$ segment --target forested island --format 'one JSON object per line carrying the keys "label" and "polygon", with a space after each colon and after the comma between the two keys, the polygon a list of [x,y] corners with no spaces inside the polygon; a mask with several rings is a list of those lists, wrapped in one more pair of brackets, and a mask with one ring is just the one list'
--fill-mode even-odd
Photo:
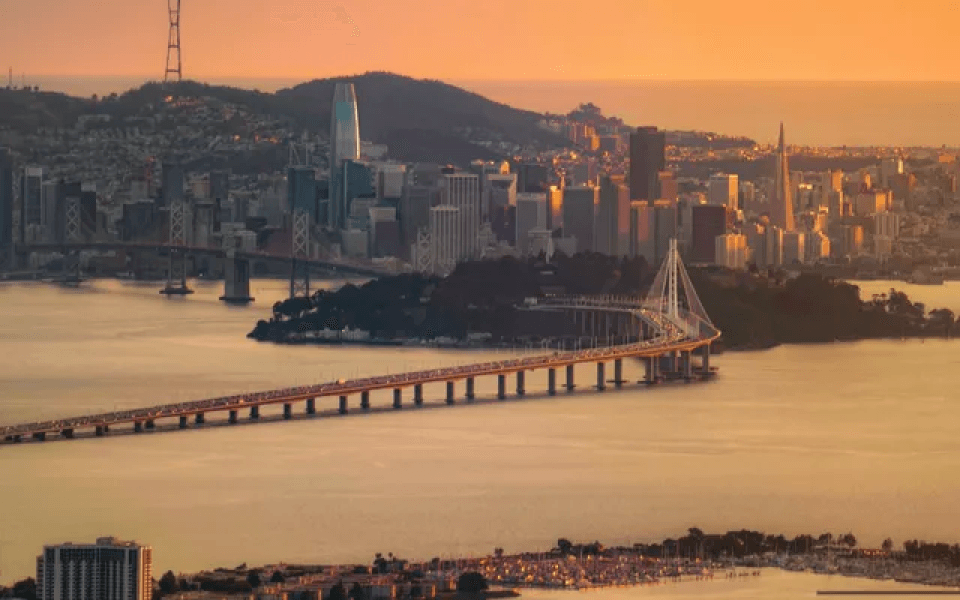
{"label": "forested island", "polygon": [[[359,286],[348,284],[335,291],[318,291],[309,298],[290,299],[274,305],[272,318],[258,322],[248,337],[263,341],[301,343],[308,332],[349,329],[368,332],[373,341],[482,339],[489,344],[521,344],[569,336],[569,325],[558,315],[528,310],[528,303],[547,294],[644,294],[657,273],[643,258],[619,259],[597,254],[581,254],[570,257],[558,254],[550,262],[540,259],[518,260],[513,258],[462,263],[447,277],[406,274],[380,278]],[[734,272],[717,268],[690,268],[691,279],[709,316],[723,333],[722,344],[727,349],[767,348],[786,343],[816,343],[881,338],[954,335],[960,328],[954,315],[949,309],[930,310],[895,290],[863,301],[856,285],[812,272],[789,278],[784,271],[760,271]]]}

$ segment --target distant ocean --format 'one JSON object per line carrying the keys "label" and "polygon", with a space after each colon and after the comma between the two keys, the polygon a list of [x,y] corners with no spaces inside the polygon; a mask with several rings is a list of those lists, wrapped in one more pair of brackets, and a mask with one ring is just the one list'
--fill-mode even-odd
{"label": "distant ocean", "polygon": [[[789,144],[837,146],[960,146],[960,82],[755,82],[733,81],[491,81],[457,80],[449,82],[515,107],[544,112],[565,113],[583,102],[594,102],[608,115],[618,116],[631,125],[650,124],[673,130],[698,130],[750,137],[762,143],[774,143],[781,119],[785,124]],[[26,83],[44,88],[84,96],[124,91],[143,83],[144,78],[103,78],[41,77]],[[302,82],[298,79],[230,78],[209,80],[209,82],[270,92]]]}

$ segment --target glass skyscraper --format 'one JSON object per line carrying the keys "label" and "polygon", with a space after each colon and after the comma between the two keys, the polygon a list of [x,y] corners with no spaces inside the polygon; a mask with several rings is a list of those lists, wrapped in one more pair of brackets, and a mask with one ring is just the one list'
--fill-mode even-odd
{"label": "glass skyscraper", "polygon": [[338,83],[335,87],[331,115],[330,152],[330,172],[331,190],[328,214],[328,226],[335,229],[342,228],[346,216],[348,199],[339,187],[337,174],[339,173],[345,160],[357,161],[360,156],[360,144],[357,103],[353,83]]}

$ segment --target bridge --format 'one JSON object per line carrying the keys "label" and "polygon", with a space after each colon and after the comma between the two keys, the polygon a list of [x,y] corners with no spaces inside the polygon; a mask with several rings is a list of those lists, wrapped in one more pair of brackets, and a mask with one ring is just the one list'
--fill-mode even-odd
{"label": "bridge", "polygon": [[476,400],[476,380],[481,377],[497,377],[497,400],[506,400],[508,377],[515,379],[515,398],[527,395],[526,373],[546,370],[548,396],[558,395],[558,370],[565,370],[563,388],[568,394],[576,390],[574,366],[585,363],[596,364],[596,391],[605,391],[608,386],[606,364],[613,363],[613,385],[619,389],[628,383],[623,374],[624,359],[640,361],[644,367],[643,385],[652,385],[666,381],[704,381],[716,373],[710,366],[710,344],[720,336],[704,310],[676,250],[675,240],[646,298],[617,296],[554,296],[543,298],[532,310],[562,311],[572,316],[586,337],[610,339],[610,332],[615,329],[618,344],[442,368],[324,383],[99,414],[0,427],[0,444],[107,436],[124,424],[133,433],[171,429],[188,429],[212,425],[206,417],[217,412],[227,418],[220,423],[228,425],[239,423],[243,411],[252,422],[261,420],[261,407],[282,404],[284,420],[294,419],[294,405],[302,403],[304,417],[319,416],[318,403],[328,398],[335,401],[328,413],[343,415],[350,413],[349,397],[360,395],[359,411],[371,412],[370,393],[379,390],[392,390],[392,410],[402,410],[404,393],[412,388],[414,408],[424,407],[424,384],[445,383],[446,393],[441,406],[457,404],[457,383],[463,384],[463,400],[469,403]]}

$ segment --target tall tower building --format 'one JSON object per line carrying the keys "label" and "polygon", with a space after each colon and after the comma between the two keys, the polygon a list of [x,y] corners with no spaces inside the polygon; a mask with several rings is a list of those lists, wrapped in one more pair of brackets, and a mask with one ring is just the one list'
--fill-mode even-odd
{"label": "tall tower building", "polygon": [[12,244],[13,238],[13,208],[14,202],[13,179],[13,163],[8,151],[0,147],[0,254],[4,254]]}
{"label": "tall tower building", "polygon": [[330,204],[328,212],[328,226],[337,229],[342,228],[348,208],[344,205],[344,195],[339,188],[338,176],[340,175],[344,161],[357,161],[360,157],[360,141],[357,102],[353,83],[338,83],[335,87],[331,112],[330,153],[329,160],[331,188],[330,193]]}
{"label": "tall tower building", "polygon": [[596,206],[599,200],[599,189],[593,186],[564,187],[563,194],[563,236],[576,238],[576,252],[594,252],[595,236],[595,224]]}
{"label": "tall tower building", "polygon": [[781,123],[778,149],[776,157],[776,161],[771,209],[770,210],[771,224],[785,231],[794,231],[794,213],[791,181],[788,160],[785,143],[784,125]]}
{"label": "tall tower building", "polygon": [[648,126],[639,128],[630,134],[630,157],[629,178],[630,200],[647,200],[651,202],[659,199],[659,173],[665,170],[666,163],[665,156],[665,132],[658,131],[657,127]]}
{"label": "tall tower building", "polygon": [[739,181],[737,175],[724,174],[720,173],[711,176],[708,185],[708,202],[712,205],[722,205],[733,211],[739,210]]}
{"label": "tall tower building", "polygon": [[97,539],[94,544],[66,544],[45,546],[41,555],[37,557],[37,572],[36,583],[38,600],[149,600],[152,596],[152,551],[151,547],[107,537]]}
{"label": "tall tower building", "polygon": [[441,196],[440,201],[442,205],[451,206],[459,209],[459,225],[457,238],[459,245],[457,260],[471,260],[477,257],[479,250],[480,210],[480,194],[479,177],[474,174],[461,174],[445,174],[440,181]]}

